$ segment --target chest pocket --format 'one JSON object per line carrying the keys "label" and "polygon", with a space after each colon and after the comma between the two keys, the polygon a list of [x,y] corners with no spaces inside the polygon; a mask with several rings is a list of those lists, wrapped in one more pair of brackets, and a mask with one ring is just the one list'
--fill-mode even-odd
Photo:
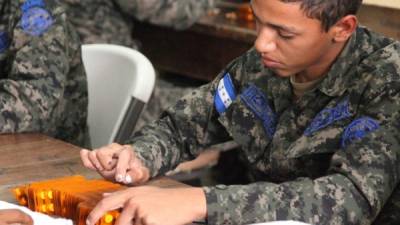
{"label": "chest pocket", "polygon": [[269,105],[269,103],[262,91],[258,90],[255,86],[252,85],[247,89],[232,102],[225,112],[220,114],[219,120],[238,144],[240,144],[243,150],[250,163],[256,162],[265,155],[265,151],[274,134],[276,123],[276,117]]}
{"label": "chest pocket", "polygon": [[290,145],[288,153],[288,158],[296,158],[309,155],[325,153],[333,153],[341,148],[341,141],[343,132],[347,125],[351,122],[353,115],[348,98],[345,98],[334,106],[325,108],[317,114],[301,136],[294,142]]}

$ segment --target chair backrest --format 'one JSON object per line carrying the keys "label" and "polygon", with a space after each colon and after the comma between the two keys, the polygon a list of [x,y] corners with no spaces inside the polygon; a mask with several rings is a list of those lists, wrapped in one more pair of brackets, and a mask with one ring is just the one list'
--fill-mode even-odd
{"label": "chair backrest", "polygon": [[148,102],[154,88],[155,78],[155,71],[151,63],[146,57],[136,50],[129,48],[116,45],[106,44],[91,44],[82,46],[82,57],[88,81],[89,102],[88,117],[89,132],[93,149],[114,142],[123,143],[132,133],[135,125],[144,105]]}

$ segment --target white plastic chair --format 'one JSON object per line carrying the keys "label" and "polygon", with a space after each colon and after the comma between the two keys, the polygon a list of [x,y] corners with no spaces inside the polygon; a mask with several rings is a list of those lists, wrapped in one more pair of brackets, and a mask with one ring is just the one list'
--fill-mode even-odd
{"label": "white plastic chair", "polygon": [[132,134],[135,125],[145,104],[148,102],[154,88],[155,80],[155,71],[151,63],[146,57],[136,50],[130,48],[108,44],[91,44],[82,46],[82,56],[84,65],[88,80],[89,103],[88,116],[88,123],[92,147],[97,148],[113,142],[122,143]]}

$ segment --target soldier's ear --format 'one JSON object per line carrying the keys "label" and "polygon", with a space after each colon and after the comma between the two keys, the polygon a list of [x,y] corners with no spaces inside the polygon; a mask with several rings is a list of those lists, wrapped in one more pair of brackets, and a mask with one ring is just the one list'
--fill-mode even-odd
{"label": "soldier's ear", "polygon": [[333,27],[331,27],[333,34],[333,41],[336,42],[346,42],[351,36],[357,27],[358,23],[358,18],[354,15],[347,15],[339,20]]}

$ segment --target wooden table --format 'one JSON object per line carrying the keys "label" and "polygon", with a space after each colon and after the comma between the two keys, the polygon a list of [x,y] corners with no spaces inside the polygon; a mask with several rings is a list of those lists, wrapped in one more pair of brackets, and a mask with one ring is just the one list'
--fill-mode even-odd
{"label": "wooden table", "polygon": [[[79,152],[80,148],[71,144],[39,134],[16,134],[12,135],[0,135],[0,200],[9,202],[16,203],[11,190],[13,187],[31,182],[79,174],[84,176],[89,179],[101,177],[97,173],[88,169],[84,168],[81,162]],[[163,177],[150,181],[147,185],[166,188],[173,187],[187,187],[187,185],[168,178]]]}
{"label": "wooden table", "polygon": [[[15,203],[16,202],[10,190],[14,187],[32,182],[74,175],[82,175],[89,179],[101,178],[97,173],[84,167],[81,162],[79,152],[80,148],[71,144],[40,134],[15,134],[13,135],[0,135],[0,200]],[[167,178],[160,178],[147,184],[160,187],[185,187],[186,185]]]}
{"label": "wooden table", "polygon": [[19,185],[37,181],[79,174],[88,178],[99,178],[100,176],[95,172],[84,168],[81,162],[79,152],[80,148],[76,146],[39,134],[18,134],[14,135],[0,135],[0,200],[11,202],[15,202],[10,189]]}

